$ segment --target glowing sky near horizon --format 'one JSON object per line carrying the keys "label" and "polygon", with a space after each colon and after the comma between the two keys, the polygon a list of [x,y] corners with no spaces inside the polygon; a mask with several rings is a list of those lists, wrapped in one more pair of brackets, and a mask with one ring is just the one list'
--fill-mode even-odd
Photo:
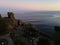
{"label": "glowing sky near horizon", "polygon": [[14,8],[22,10],[60,10],[60,0],[0,0],[0,8]]}

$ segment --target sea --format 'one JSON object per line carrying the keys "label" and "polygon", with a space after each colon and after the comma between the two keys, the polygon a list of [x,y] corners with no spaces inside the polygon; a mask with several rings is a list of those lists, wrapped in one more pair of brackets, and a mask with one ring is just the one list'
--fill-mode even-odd
{"label": "sea", "polygon": [[39,30],[39,31],[51,36],[52,35],[56,32],[54,29],[55,26],[60,26],[60,11],[35,11],[33,12],[27,12],[23,13],[25,12],[21,13],[15,13],[15,16],[16,18],[21,20],[26,23],[30,23],[35,25]]}

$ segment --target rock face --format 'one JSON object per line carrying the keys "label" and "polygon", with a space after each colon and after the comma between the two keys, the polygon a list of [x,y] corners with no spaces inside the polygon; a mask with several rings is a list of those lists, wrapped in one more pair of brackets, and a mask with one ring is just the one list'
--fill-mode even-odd
{"label": "rock face", "polygon": [[6,35],[0,35],[0,45],[14,45],[13,41],[10,37],[9,34],[4,34]]}
{"label": "rock face", "polygon": [[8,18],[12,21],[13,25],[17,25],[17,21],[14,16],[14,14],[15,13],[11,12],[6,13],[8,14]]}
{"label": "rock face", "polygon": [[12,18],[10,19],[14,18],[14,16],[13,12],[8,12],[7,15],[8,13],[8,18]]}
{"label": "rock face", "polygon": [[[8,14],[8,17],[1,17],[1,15],[0,15],[0,31],[2,31],[2,33],[4,33],[3,35],[0,34],[0,37],[1,37],[0,39],[6,39],[8,41],[8,45],[40,45],[43,44],[44,41],[46,41],[46,45],[48,41],[48,45],[53,45],[52,40],[50,40],[50,38],[48,38],[48,36],[44,34],[39,32],[38,29],[34,26],[32,24],[25,24],[24,22],[21,21],[21,20],[17,20],[17,19],[15,19],[14,14],[13,12],[9,12],[7,13]],[[9,25],[6,27],[6,25]],[[7,31],[8,33],[5,33]],[[5,24],[5,27],[4,24]],[[40,42],[40,41],[42,41]],[[4,27],[4,28],[3,27]],[[3,31],[2,30],[3,30]],[[42,40],[41,39],[42,39]],[[12,43],[13,42],[13,43]],[[41,42],[42,42],[42,43]],[[40,43],[41,43],[41,44]]]}
{"label": "rock face", "polygon": [[[0,14],[0,45],[13,45],[13,41],[11,37],[10,38],[10,33],[12,29],[13,29],[16,24],[17,21],[15,20],[14,15],[12,12],[8,12],[8,17],[2,17]],[[7,40],[7,44],[5,44],[6,42]]]}

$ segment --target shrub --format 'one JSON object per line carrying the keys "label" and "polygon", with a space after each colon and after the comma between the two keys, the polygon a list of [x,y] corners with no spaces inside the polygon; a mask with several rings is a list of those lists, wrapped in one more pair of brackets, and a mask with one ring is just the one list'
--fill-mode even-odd
{"label": "shrub", "polygon": [[8,23],[9,22],[4,19],[0,19],[0,35],[6,34],[10,31],[8,30],[11,30],[12,26]]}

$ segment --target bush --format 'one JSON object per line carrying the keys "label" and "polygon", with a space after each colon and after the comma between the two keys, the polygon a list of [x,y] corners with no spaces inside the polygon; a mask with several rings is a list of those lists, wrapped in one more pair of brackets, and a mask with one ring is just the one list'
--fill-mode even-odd
{"label": "bush", "polygon": [[54,29],[55,27],[55,32],[52,36],[52,40],[55,42],[54,45],[60,45],[60,26],[55,26]]}
{"label": "bush", "polygon": [[34,25],[30,24],[26,24],[25,28],[25,32],[26,36],[31,37],[37,37],[38,35],[38,31],[39,31]]}
{"label": "bush", "polygon": [[4,19],[0,19],[0,35],[6,34],[10,31],[8,30],[11,30],[12,26],[8,23],[9,22]]}

